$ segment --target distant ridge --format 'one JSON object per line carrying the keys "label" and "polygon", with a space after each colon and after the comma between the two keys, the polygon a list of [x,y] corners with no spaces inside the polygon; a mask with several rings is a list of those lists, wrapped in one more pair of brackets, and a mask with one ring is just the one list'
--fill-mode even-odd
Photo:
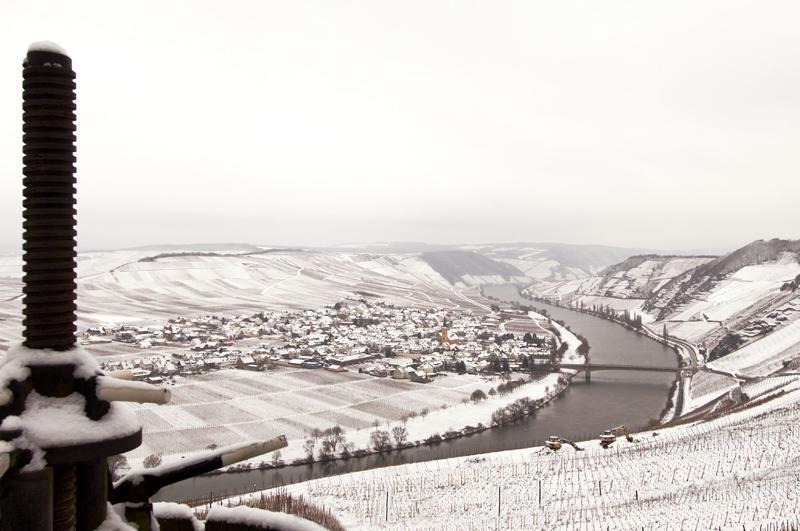
{"label": "distant ridge", "polygon": [[510,281],[515,277],[524,278],[522,271],[512,265],[494,260],[476,252],[460,250],[450,250],[446,251],[423,252],[420,257],[427,262],[432,268],[450,283],[454,284],[464,281],[465,277],[499,277],[506,281]]}

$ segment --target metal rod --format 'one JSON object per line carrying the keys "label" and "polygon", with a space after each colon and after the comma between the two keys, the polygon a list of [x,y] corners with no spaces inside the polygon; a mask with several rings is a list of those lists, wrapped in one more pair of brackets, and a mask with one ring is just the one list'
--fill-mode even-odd
{"label": "metal rod", "polygon": [[46,47],[31,47],[23,64],[23,222],[24,342],[27,347],[69,350],[75,343],[76,320],[75,177],[75,76],[70,59],[65,53]]}

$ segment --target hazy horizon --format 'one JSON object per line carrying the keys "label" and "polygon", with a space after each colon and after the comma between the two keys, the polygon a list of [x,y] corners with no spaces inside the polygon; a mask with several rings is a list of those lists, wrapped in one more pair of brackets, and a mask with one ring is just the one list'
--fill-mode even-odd
{"label": "hazy horizon", "polygon": [[[627,250],[637,253],[655,253],[665,255],[724,255],[736,248],[660,249],[588,243],[556,242],[524,242],[520,241],[476,242],[438,242],[412,241],[390,241],[336,242],[328,244],[277,244],[266,242],[228,241],[197,242],[156,242],[130,246],[112,247],[90,247],[78,245],[78,253],[108,252],[145,249],[162,250],[166,252],[183,249],[188,251],[219,250],[223,247],[250,246],[267,248],[323,250],[340,250],[345,253],[348,249],[372,252],[376,252],[385,247],[391,252],[399,253],[476,246],[523,246],[528,245],[590,247]],[[14,256],[22,254],[22,249],[4,248],[0,245],[0,256]],[[743,242],[738,248],[751,242]]]}
{"label": "hazy horizon", "polygon": [[10,1],[0,7],[2,18],[12,22],[0,36],[0,124],[0,253],[19,253],[21,238],[21,64],[29,42],[46,39],[60,43],[72,56],[78,84],[78,242],[81,249],[124,248],[164,242],[265,242],[276,245],[323,246],[345,242],[410,241],[453,243],[544,241],[669,250],[733,249],[756,239],[798,238],[800,223],[797,144],[800,113],[800,40],[795,36],[800,4],[781,0],[764,5],[744,1],[610,2],[506,2],[465,5],[440,2],[238,2],[141,2],[127,6],[98,2]]}

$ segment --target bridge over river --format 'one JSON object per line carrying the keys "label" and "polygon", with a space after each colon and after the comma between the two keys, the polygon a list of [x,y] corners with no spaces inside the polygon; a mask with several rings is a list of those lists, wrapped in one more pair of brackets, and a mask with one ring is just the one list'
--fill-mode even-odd
{"label": "bridge over river", "polygon": [[667,372],[672,373],[680,372],[682,368],[678,366],[669,367],[649,366],[629,364],[613,364],[591,363],[572,364],[570,363],[561,363],[553,367],[556,369],[568,369],[580,372],[584,372],[585,376],[585,382],[591,383],[591,372],[602,370],[625,371]]}

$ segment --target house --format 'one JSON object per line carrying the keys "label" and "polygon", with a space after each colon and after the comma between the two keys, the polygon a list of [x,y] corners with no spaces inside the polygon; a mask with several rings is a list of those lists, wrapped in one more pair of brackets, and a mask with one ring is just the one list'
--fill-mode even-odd
{"label": "house", "polygon": [[435,370],[432,364],[425,362],[427,363],[423,363],[418,367],[417,372],[423,373],[427,375],[435,372]]}
{"label": "house", "polygon": [[135,368],[130,371],[134,380],[141,381],[145,380],[151,373],[151,371],[145,369]]}
{"label": "house", "polygon": [[409,372],[409,378],[412,382],[417,383],[429,383],[432,381],[426,373],[419,371],[415,369],[411,369]]}
{"label": "house", "polygon": [[413,369],[402,367],[395,367],[391,373],[391,378],[396,379],[409,379],[409,370],[413,370]]}
{"label": "house", "polygon": [[256,363],[252,356],[247,355],[241,356],[236,359],[235,366],[238,369],[246,369],[248,365],[256,366]]}

